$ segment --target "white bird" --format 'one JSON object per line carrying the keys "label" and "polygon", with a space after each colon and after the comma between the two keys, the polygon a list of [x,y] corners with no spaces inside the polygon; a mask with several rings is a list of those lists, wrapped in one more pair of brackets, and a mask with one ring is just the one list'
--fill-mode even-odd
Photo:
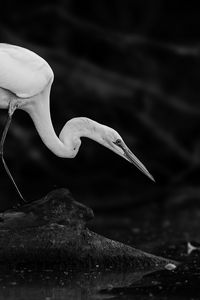
{"label": "white bird", "polygon": [[53,71],[47,62],[37,54],[27,49],[17,46],[8,44],[0,43],[0,109],[8,109],[8,118],[2,136],[0,143],[0,152],[3,163],[7,173],[15,187],[22,200],[25,200],[19,190],[5,162],[3,152],[4,142],[14,113],[16,109],[21,109],[28,113],[32,119],[39,134],[45,145],[57,156],[65,158],[74,158],[78,152],[81,144],[81,137],[87,137],[101,144],[132,163],[153,181],[155,180],[145,167],[134,154],[130,151],[117,131],[107,126],[100,124],[95,121],[85,117],[74,118],[70,120],[65,124],[58,137],[55,132],[52,124],[49,105],[50,99],[50,92],[54,77]]}

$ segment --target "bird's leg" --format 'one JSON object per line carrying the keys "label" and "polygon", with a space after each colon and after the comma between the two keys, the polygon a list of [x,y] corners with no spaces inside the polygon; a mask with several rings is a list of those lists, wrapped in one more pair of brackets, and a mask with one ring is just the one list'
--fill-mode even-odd
{"label": "bird's leg", "polygon": [[3,164],[6,171],[9,177],[14,185],[14,186],[23,202],[26,202],[19,189],[17,185],[14,180],[13,176],[12,176],[6,163],[4,159],[4,144],[8,131],[9,128],[12,120],[12,116],[15,110],[17,109],[18,105],[16,100],[11,100],[9,104],[8,117],[6,124],[4,128],[0,143],[0,153]]}

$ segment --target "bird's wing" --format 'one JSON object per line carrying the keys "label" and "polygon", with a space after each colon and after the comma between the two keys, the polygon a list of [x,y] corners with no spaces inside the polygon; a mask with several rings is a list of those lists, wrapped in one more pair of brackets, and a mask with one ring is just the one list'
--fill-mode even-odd
{"label": "bird's wing", "polygon": [[8,90],[15,94],[19,97],[24,98],[28,98],[33,96],[39,93],[43,90],[50,80],[54,81],[53,80],[53,71],[45,60],[38,55],[31,51],[27,49],[17,46],[6,44],[0,43],[0,87]]}

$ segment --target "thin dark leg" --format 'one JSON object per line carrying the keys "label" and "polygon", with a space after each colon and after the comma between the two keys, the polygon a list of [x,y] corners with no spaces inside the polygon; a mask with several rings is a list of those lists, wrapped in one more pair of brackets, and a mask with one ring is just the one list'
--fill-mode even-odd
{"label": "thin dark leg", "polygon": [[27,202],[22,195],[14,180],[4,159],[3,152],[4,148],[4,144],[8,130],[12,120],[12,115],[14,111],[11,114],[9,111],[9,115],[3,132],[0,143],[0,153],[3,164],[8,175],[14,185],[14,186],[20,197],[23,201],[23,202]]}

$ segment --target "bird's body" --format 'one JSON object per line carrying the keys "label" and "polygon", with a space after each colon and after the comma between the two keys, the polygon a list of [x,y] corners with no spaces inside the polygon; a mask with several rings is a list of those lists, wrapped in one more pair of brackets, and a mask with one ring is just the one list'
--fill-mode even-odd
{"label": "bird's body", "polygon": [[[20,98],[29,98],[35,95],[40,93],[49,82],[53,80],[54,75],[52,70],[48,63],[42,58],[40,56],[29,50],[21,47],[0,43],[0,87],[10,91]],[[0,108],[5,108],[5,104],[0,101]]]}
{"label": "bird's body", "polygon": [[75,157],[81,144],[81,137],[87,137],[103,145],[132,163],[142,171],[146,175],[153,180],[153,178],[144,166],[128,148],[119,134],[113,129],[88,118],[83,117],[71,119],[65,124],[58,138],[55,132],[52,124],[49,105],[50,99],[50,92],[54,77],[53,71],[47,62],[38,55],[31,51],[21,47],[0,43],[0,109],[8,109],[9,117],[3,133],[0,145],[0,153],[7,172],[21,197],[23,198],[4,160],[3,153],[3,147],[6,136],[13,114],[16,109],[21,109],[25,111],[30,115],[41,138],[46,146],[56,155],[60,157],[71,158]]}

